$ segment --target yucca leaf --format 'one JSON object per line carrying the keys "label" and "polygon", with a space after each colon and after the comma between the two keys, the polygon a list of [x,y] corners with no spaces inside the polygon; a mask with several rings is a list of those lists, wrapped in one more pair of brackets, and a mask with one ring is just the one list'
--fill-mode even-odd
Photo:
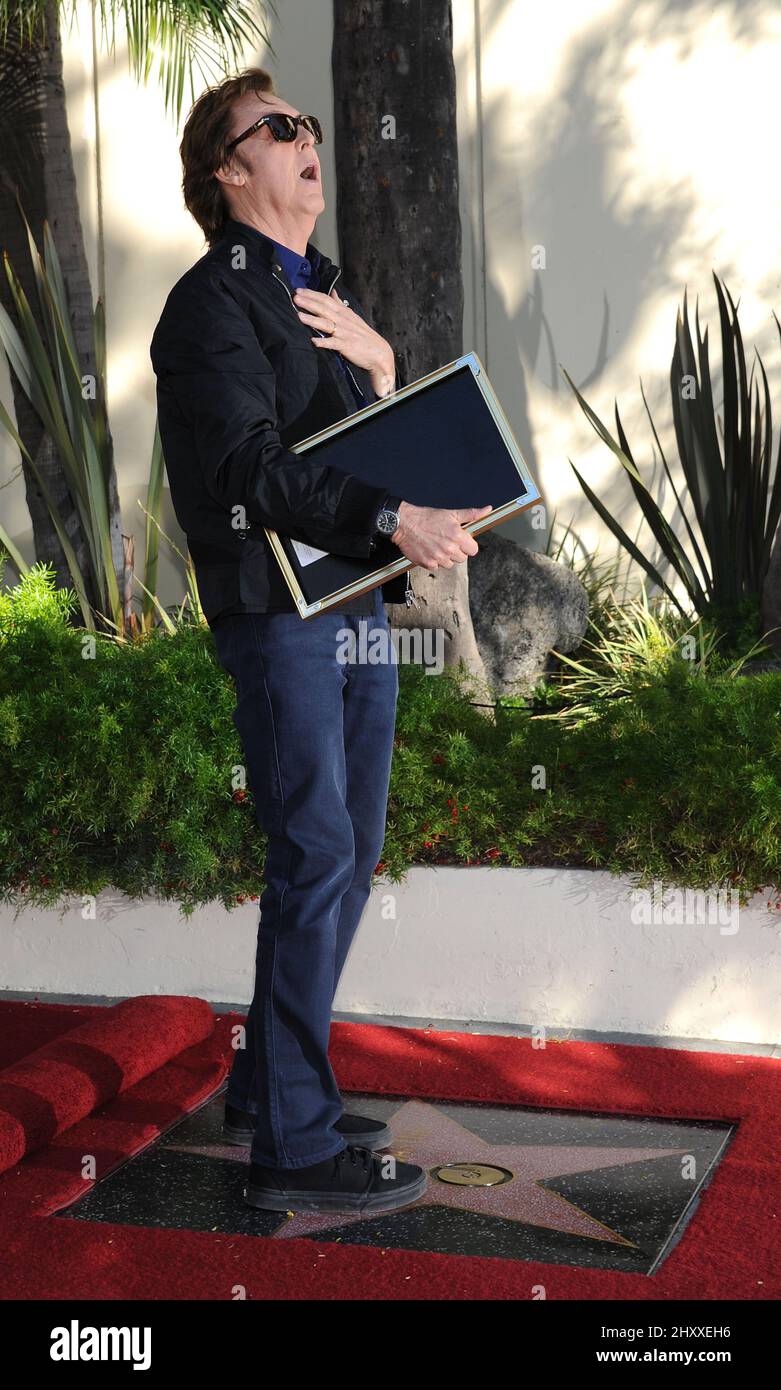
{"label": "yucca leaf", "polygon": [[156,608],[166,628],[170,635],[174,635],[176,631],[176,626],[162,605],[156,594],[147,589],[141,580],[134,573],[134,578],[144,593],[144,612],[151,611],[152,606]]}
{"label": "yucca leaf", "polygon": [[[701,391],[688,322],[687,296],[684,292],[683,315],[679,312],[676,323],[676,339],[670,374],[673,419],[681,466],[692,496],[698,499],[697,516],[709,555],[713,555],[714,548],[723,548],[727,533],[723,502],[720,456],[717,461],[702,439],[701,418]],[[695,384],[694,397],[684,399],[682,392],[683,378],[692,376]],[[711,565],[710,579],[715,588],[717,581]]]}
{"label": "yucca leaf", "polygon": [[[766,408],[765,447],[766,462],[763,471],[761,492],[768,500],[762,548],[759,567],[759,581],[760,591],[766,577],[775,536],[781,517],[781,433],[776,458],[772,484],[768,488],[768,483],[772,466],[772,435],[769,390],[764,365],[760,359],[767,403]],[[774,314],[774,318],[781,338],[781,325]]]}
{"label": "yucca leaf", "polygon": [[658,448],[663,467],[675,499],[678,510],[685,528],[703,580],[707,584],[709,580],[708,568],[697,541],[695,533],[691,525],[679,494],[653,419],[641,379],[640,384],[641,395],[651,428],[654,439]]}
{"label": "yucca leaf", "polygon": [[626,471],[638,481],[642,482],[632,461],[626,456],[581,394],[564,367],[559,364],[561,370],[578,401],[584,413],[601,439],[619,459]]}
{"label": "yucca leaf", "polygon": [[[630,473],[630,483],[642,513],[664,556],[678,575],[693,602],[697,603],[704,600],[703,590],[683,548],[656,501],[642,481],[636,481],[636,477]],[[631,458],[618,411],[616,406],[616,420],[622,454]]]}
{"label": "yucca leaf", "polygon": [[84,507],[84,493],[79,474],[78,465],[67,426],[53,373],[44,346],[24,292],[8,260],[4,257],[6,271],[20,326],[20,333],[16,332],[11,320],[4,310],[0,314],[0,339],[23,389],[57,447],[76,507]]}
{"label": "yucca leaf", "polygon": [[[164,461],[158,421],[156,419],[147,492],[145,547],[144,577],[148,589],[154,594],[157,590],[160,527],[159,520],[163,489],[164,471]],[[144,618],[148,618],[151,608],[149,601],[145,598],[142,611]]]}
{"label": "yucca leaf", "polygon": [[[113,561],[108,490],[110,460],[103,422],[103,404],[97,400],[94,415],[84,394],[83,383],[69,320],[65,287],[56,250],[49,234],[47,242],[48,266],[43,263],[27,223],[30,249],[48,344],[43,341],[22,288],[6,256],[5,266],[19,325],[18,332],[8,316],[0,311],[0,337],[10,362],[57,451],[86,543],[90,566],[101,604],[121,623],[121,598]],[[59,535],[61,524],[58,516],[51,514]]]}
{"label": "yucca leaf", "polygon": [[633,558],[669,597],[683,615],[685,612],[678,600],[657,569],[644,555],[588,485],[571,460],[568,460],[586,496],[610,531]]}
{"label": "yucca leaf", "polygon": [[[4,407],[0,401],[0,424],[15,441],[21,452],[26,458],[40,488],[59,538],[69,569],[86,627],[94,631],[94,622],[82,575],[74,549],[57,506],[40,471]],[[27,571],[28,567],[3,531],[3,539],[21,573]]]}
{"label": "yucca leaf", "polygon": [[[563,373],[586,415],[598,435],[617,457],[625,469],[642,512],[667,560],[676,570],[688,592],[697,581],[674,534],[663,516],[657,503],[650,496],[633,460],[622,445],[616,442],[593,410],[589,407],[563,367]],[[662,580],[658,570],[630,540],[626,533],[610,516],[587,487],[576,469],[571,465],[587,495],[623,546],[673,598],[672,592]],[[617,427],[621,436],[625,439],[616,406]]]}

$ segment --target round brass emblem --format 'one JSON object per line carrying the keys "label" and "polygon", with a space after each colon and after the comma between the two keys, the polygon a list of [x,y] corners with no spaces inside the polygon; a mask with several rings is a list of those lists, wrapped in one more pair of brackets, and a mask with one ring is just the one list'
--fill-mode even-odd
{"label": "round brass emblem", "polygon": [[470,1186],[490,1186],[502,1184],[512,1179],[514,1175],[511,1171],[497,1166],[462,1162],[443,1165],[431,1169],[431,1175],[441,1182]]}

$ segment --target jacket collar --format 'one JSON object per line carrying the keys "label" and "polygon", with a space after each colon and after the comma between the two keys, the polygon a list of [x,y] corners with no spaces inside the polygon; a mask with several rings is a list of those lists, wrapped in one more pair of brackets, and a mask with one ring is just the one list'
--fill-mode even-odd
{"label": "jacket collar", "polygon": [[[288,288],[292,289],[285,271],[276,258],[276,249],[273,240],[261,231],[235,219],[227,219],[221,243],[235,244],[239,242],[245,245],[253,258],[272,274],[281,275]],[[312,242],[307,242],[305,256],[318,267],[321,291],[328,293],[341,272],[339,266],[335,263]]]}

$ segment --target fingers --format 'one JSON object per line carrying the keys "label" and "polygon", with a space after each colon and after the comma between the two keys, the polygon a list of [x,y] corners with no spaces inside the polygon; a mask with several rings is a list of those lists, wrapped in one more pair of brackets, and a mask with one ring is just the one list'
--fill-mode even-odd
{"label": "fingers", "polygon": [[444,545],[435,552],[428,567],[433,568],[451,568],[456,564],[462,564],[468,557],[478,552],[478,547],[473,538],[464,533],[458,540],[450,544]]}
{"label": "fingers", "polygon": [[460,523],[472,521],[476,520],[484,516],[493,509],[491,503],[479,508],[469,508],[456,510],[456,515]]}

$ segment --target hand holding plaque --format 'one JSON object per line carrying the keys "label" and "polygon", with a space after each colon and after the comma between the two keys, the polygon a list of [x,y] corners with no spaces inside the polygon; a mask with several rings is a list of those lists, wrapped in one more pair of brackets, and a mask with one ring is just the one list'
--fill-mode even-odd
{"label": "hand holding plaque", "polygon": [[402,500],[399,510],[399,526],[390,539],[414,565],[421,565],[429,570],[448,569],[479,552],[477,543],[463,525],[480,519],[492,511],[491,504],[478,508],[449,509],[420,507]]}

